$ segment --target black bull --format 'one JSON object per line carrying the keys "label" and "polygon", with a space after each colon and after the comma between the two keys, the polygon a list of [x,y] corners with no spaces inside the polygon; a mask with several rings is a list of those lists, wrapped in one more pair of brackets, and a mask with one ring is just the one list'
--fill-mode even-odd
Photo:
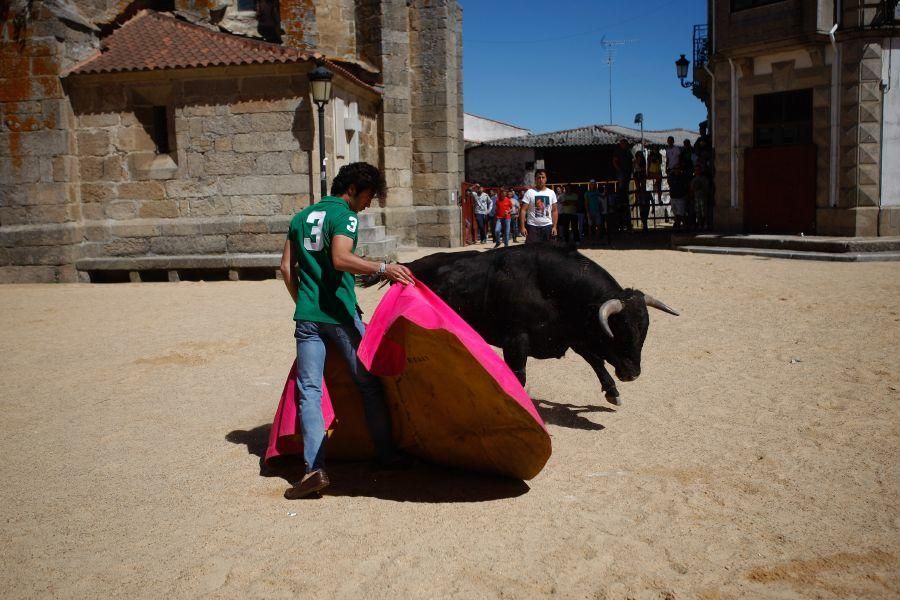
{"label": "black bull", "polygon": [[[524,385],[527,356],[542,359],[562,357],[570,348],[588,362],[600,380],[606,399],[614,404],[620,404],[620,394],[604,363],[611,364],[619,381],[632,381],[641,374],[641,349],[649,326],[648,305],[677,316],[678,312],[638,290],[622,288],[607,271],[572,248],[541,244],[519,246],[485,252],[474,251],[433,254],[407,264],[416,277],[436,293],[489,343],[502,349],[505,361]],[[376,278],[363,285],[375,283]]]}

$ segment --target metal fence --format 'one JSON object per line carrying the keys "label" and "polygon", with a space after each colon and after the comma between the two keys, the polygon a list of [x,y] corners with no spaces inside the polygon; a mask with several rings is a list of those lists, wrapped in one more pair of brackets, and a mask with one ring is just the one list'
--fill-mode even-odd
{"label": "metal fence", "polygon": [[[579,237],[586,237],[598,227],[607,239],[612,232],[633,232],[671,230],[675,224],[667,176],[646,179],[645,190],[638,190],[633,179],[629,181],[628,203],[622,203],[616,179],[595,181],[598,189],[606,191],[607,204],[599,223],[592,223],[590,212],[585,208],[580,212],[585,218],[577,220],[580,225]],[[470,190],[474,184],[464,183],[460,194],[461,224],[461,244],[474,244],[479,237]],[[590,182],[584,181],[550,183],[548,187],[555,190],[574,188],[579,195],[579,202],[585,202],[584,195]],[[698,218],[695,223],[685,222],[693,230],[708,230],[710,220],[709,215],[703,215],[702,221]],[[500,186],[482,186],[482,190],[489,194],[500,191]],[[509,186],[521,197],[529,186]]]}

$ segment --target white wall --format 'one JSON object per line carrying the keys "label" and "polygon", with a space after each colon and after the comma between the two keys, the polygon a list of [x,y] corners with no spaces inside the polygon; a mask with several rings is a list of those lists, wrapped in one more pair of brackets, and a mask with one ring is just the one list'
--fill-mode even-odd
{"label": "white wall", "polygon": [[472,142],[482,142],[486,141],[528,135],[530,131],[523,128],[466,113],[464,116],[464,140]]}
{"label": "white wall", "polygon": [[891,38],[885,45],[886,50],[883,54],[883,81],[889,81],[889,86],[884,95],[882,149],[881,171],[882,175],[881,194],[881,206],[895,206],[900,205],[900,171],[897,167],[900,163],[900,38]]}

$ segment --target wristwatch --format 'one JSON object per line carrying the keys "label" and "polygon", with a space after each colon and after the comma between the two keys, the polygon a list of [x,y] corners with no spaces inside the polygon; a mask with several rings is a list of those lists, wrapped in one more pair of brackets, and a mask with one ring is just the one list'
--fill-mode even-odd
{"label": "wristwatch", "polygon": [[377,274],[382,275],[385,273],[386,269],[386,264],[385,262],[381,262],[378,269]]}

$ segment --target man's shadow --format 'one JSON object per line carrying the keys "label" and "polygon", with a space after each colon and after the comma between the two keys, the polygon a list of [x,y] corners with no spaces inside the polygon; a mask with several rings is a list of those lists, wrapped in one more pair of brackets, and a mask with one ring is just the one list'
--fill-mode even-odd
{"label": "man's shadow", "polygon": [[[326,496],[359,496],[380,498],[387,500],[417,502],[481,502],[515,497],[526,493],[530,488],[525,482],[496,475],[485,474],[426,463],[422,463],[406,470],[394,471],[376,471],[366,462],[329,461],[327,470],[331,483],[322,493]],[[287,485],[301,478],[304,473],[304,462],[302,456],[281,456],[266,463],[264,459],[272,424],[264,424],[249,430],[233,430],[225,436],[230,443],[246,445],[248,454],[258,456],[260,477],[281,477]]]}
{"label": "man's shadow", "polygon": [[597,405],[587,405],[581,406],[554,402],[534,398],[534,403],[545,423],[570,428],[586,430],[604,430],[605,426],[592,421],[582,415],[583,413],[616,412],[613,408]]}

